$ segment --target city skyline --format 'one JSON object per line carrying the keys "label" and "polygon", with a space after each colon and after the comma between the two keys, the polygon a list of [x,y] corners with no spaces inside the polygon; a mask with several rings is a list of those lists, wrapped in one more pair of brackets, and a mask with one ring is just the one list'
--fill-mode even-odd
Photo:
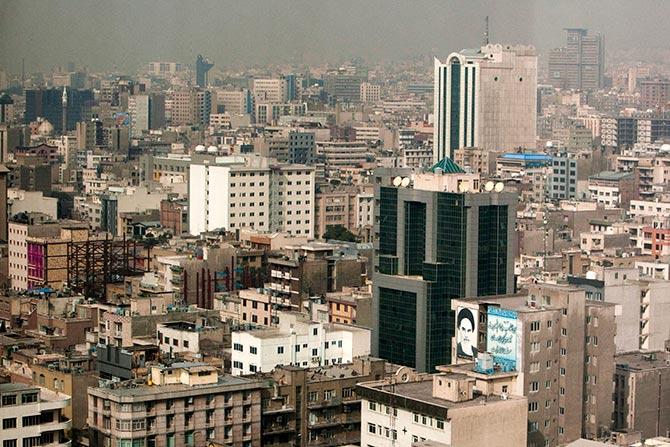
{"label": "city skyline", "polygon": [[[664,47],[664,42],[657,30],[662,27],[662,9],[657,2],[632,3],[623,1],[563,2],[560,7],[546,0],[455,2],[420,1],[418,5],[397,5],[389,11],[381,1],[336,3],[296,1],[280,4],[201,2],[199,8],[193,8],[186,3],[170,0],[157,9],[149,2],[5,1],[0,6],[0,58],[6,71],[18,75],[21,71],[21,59],[25,57],[26,71],[33,72],[74,61],[98,70],[135,70],[152,60],[175,60],[192,63],[198,54],[207,54],[219,68],[302,60],[306,63],[338,62],[358,55],[370,61],[403,59],[415,54],[429,54],[444,58],[449,52],[481,45],[483,38],[485,17],[490,16],[491,42],[533,44],[542,52],[561,45],[564,27],[583,27],[607,35],[609,48]],[[26,33],[27,27],[38,30],[39,34]],[[638,28],[633,35],[626,30],[631,26]]]}

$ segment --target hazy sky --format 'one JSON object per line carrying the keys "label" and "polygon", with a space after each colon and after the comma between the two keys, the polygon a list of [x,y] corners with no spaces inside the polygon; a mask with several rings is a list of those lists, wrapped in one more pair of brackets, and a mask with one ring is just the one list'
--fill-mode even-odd
{"label": "hazy sky", "polygon": [[308,62],[336,61],[357,54],[368,60],[403,58],[416,54],[445,55],[452,51],[481,44],[484,16],[490,15],[493,41],[507,43],[531,43],[542,49],[561,45],[564,40],[563,27],[584,27],[604,33],[609,48],[670,47],[665,22],[670,13],[670,0],[310,0],[0,0],[0,67],[16,73],[20,70],[21,58],[25,56],[27,72],[72,62],[89,65],[93,69],[109,69],[115,66],[131,71],[151,60],[173,60],[191,64],[198,53],[206,54],[220,67],[280,62],[301,53]]}

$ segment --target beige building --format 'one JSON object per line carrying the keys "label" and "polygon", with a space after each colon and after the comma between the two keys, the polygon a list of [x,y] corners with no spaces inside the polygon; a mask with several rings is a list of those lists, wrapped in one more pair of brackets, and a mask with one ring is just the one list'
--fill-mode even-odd
{"label": "beige building", "polygon": [[[615,348],[614,341],[615,326],[614,317],[615,306],[607,303],[587,301],[585,291],[573,286],[549,284],[533,284],[527,293],[486,298],[452,300],[452,307],[459,315],[462,308],[467,308],[473,316],[476,336],[473,343],[477,352],[493,354],[492,371],[496,371],[497,365],[519,373],[517,381],[509,389],[510,393],[528,397],[528,446],[560,446],[581,438],[595,439],[603,436],[609,429],[613,407],[611,398]],[[496,332],[502,326],[514,328],[505,344],[495,341]],[[453,358],[458,362],[472,362],[472,358],[455,351],[462,341],[454,344]],[[460,328],[456,330],[456,339],[461,340]],[[498,315],[507,315],[504,320]]]}
{"label": "beige building", "polygon": [[490,44],[477,49],[469,49],[450,54],[445,62],[434,60],[434,162],[440,161],[446,156],[453,158],[455,150],[465,147],[477,147],[488,150],[512,151],[518,148],[534,148],[536,144],[537,62],[537,56],[534,47]]}
{"label": "beige building", "polygon": [[249,446],[261,447],[261,382],[219,374],[215,368],[203,363],[175,363],[170,366],[151,366],[148,383],[124,382],[88,389],[89,408],[88,423],[90,428],[89,439],[90,447],[124,447],[131,444],[155,447],[200,446],[215,443],[237,447]]}
{"label": "beige building", "polygon": [[362,82],[360,85],[360,102],[371,102],[373,103],[381,101],[381,87],[380,85],[367,82]]}
{"label": "beige building", "polygon": [[361,399],[361,445],[381,447],[408,447],[416,445],[474,447],[486,446],[495,447],[526,446],[527,405],[526,398],[491,392],[486,389],[475,389],[475,379],[460,373],[445,373],[416,375],[407,368],[401,368],[393,378],[371,382],[359,383],[355,390]]}
{"label": "beige building", "polygon": [[615,356],[616,368],[614,380],[614,401],[613,430],[632,433],[640,432],[643,439],[667,435],[670,431],[670,353],[666,351],[635,351]]}

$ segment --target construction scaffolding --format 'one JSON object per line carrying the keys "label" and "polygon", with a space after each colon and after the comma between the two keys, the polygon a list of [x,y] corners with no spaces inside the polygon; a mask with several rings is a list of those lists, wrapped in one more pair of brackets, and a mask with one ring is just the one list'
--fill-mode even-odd
{"label": "construction scaffolding", "polygon": [[125,276],[134,276],[142,274],[150,270],[151,254],[151,248],[135,240],[124,239],[104,239],[67,242],[68,287],[74,291],[82,294],[88,298],[92,298],[104,301],[106,297],[107,284],[123,282]]}

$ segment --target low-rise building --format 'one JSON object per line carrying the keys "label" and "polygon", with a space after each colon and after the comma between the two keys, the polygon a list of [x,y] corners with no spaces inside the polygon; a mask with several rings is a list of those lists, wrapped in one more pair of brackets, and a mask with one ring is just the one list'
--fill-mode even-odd
{"label": "low-rise building", "polygon": [[525,446],[526,442],[528,404],[526,398],[500,394],[474,392],[475,379],[459,373],[441,373],[411,377],[406,372],[399,377],[373,382],[359,383],[355,390],[361,399],[361,445],[371,445],[383,447],[422,445],[472,447],[488,446],[492,447]]}
{"label": "low-rise building", "polygon": [[247,446],[261,447],[261,382],[227,375],[219,375],[217,369],[204,363],[176,363],[171,365],[157,365],[150,368],[148,381],[109,382],[105,387],[88,388],[89,409],[88,418],[90,447],[137,445],[175,447],[180,446],[201,446],[211,442],[239,447]]}
{"label": "low-rise building", "polygon": [[288,365],[310,367],[349,363],[355,358],[370,355],[370,329],[334,323],[326,323],[311,321],[303,314],[295,312],[279,312],[279,325],[275,328],[267,328],[243,331],[233,331],[232,336],[232,374],[237,375],[272,371],[277,365]]}

